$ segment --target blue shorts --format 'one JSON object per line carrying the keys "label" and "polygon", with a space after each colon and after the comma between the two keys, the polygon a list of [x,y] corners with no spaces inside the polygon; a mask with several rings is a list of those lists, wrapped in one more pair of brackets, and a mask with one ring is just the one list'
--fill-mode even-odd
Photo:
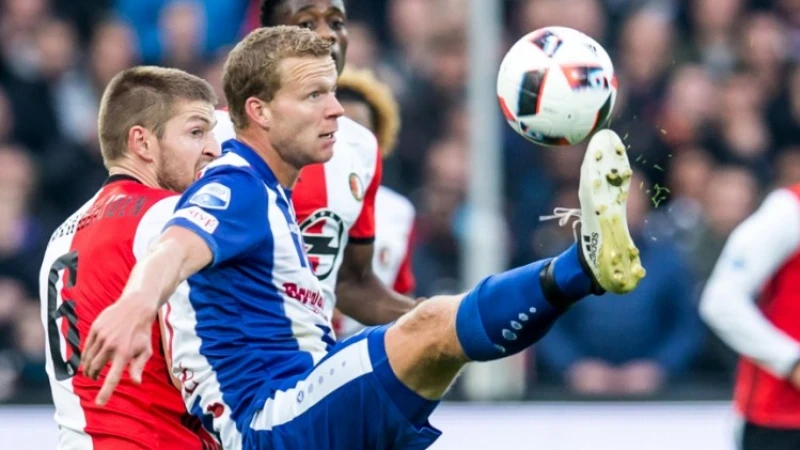
{"label": "blue shorts", "polygon": [[424,426],[414,426],[403,412],[405,405],[426,401],[399,381],[390,367],[385,349],[384,340],[388,325],[367,329],[335,345],[327,356],[308,372],[264,393],[251,412],[251,426],[243,434],[244,449],[297,450],[426,449],[442,434],[428,424],[426,416]]}

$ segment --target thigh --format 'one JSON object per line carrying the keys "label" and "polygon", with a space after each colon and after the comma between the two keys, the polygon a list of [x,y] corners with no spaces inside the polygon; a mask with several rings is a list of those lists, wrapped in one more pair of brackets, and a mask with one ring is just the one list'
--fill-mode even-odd
{"label": "thigh", "polygon": [[431,445],[441,433],[431,427],[417,427],[408,421],[397,406],[411,391],[403,391],[385,380],[379,372],[389,370],[383,347],[384,327],[376,327],[362,332],[336,345],[328,356],[307,373],[288,381],[270,393],[254,413],[245,437],[245,448],[262,449],[346,450],[371,449],[424,449]]}
{"label": "thigh", "polygon": [[746,423],[743,430],[741,450],[796,450],[800,449],[800,430],[796,429],[781,429],[764,427],[750,423]]}

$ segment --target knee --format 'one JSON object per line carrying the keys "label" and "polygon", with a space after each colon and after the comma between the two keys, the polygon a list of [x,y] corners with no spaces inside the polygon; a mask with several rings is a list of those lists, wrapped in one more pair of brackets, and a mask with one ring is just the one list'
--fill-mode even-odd
{"label": "knee", "polygon": [[412,311],[404,316],[398,321],[398,325],[409,332],[414,333],[426,333],[446,324],[447,320],[447,304],[439,298],[432,298],[418,304]]}
{"label": "knee", "polygon": [[459,347],[455,331],[455,323],[457,308],[461,297],[434,297],[421,303],[397,322],[396,326],[409,342],[414,342],[421,346],[429,358],[436,359],[444,359],[457,358],[462,352]]}

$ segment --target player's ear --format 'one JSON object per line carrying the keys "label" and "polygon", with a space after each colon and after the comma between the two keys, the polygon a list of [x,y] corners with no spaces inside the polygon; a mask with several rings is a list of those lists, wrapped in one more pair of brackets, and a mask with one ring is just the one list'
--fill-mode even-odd
{"label": "player's ear", "polygon": [[260,99],[254,96],[248,98],[245,103],[245,112],[248,117],[249,121],[256,123],[262,128],[269,129],[270,127],[272,115],[267,103]]}
{"label": "player's ear", "polygon": [[142,159],[148,162],[156,161],[155,149],[152,141],[152,134],[144,127],[139,125],[135,125],[128,131],[128,140],[127,145],[130,152]]}

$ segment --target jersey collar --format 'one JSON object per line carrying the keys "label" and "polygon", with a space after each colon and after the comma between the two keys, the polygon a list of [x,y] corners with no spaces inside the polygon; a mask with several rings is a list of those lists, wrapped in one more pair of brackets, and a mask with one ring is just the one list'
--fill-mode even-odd
{"label": "jersey collar", "polygon": [[131,181],[137,183],[142,184],[140,180],[130,175],[124,174],[116,174],[108,176],[103,185],[104,186],[119,181]]}
{"label": "jersey collar", "polygon": [[277,178],[271,169],[263,159],[250,147],[246,144],[235,139],[230,139],[222,144],[222,153],[231,152],[245,159],[249,164],[269,187],[276,188],[279,184]]}

